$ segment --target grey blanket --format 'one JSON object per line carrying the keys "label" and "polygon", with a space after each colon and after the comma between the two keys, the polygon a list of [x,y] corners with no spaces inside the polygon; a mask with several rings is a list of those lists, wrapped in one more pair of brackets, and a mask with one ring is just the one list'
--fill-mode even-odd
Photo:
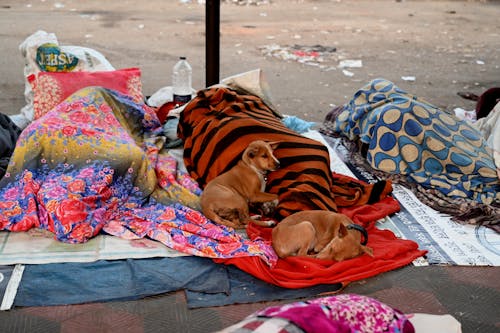
{"label": "grey blanket", "polygon": [[6,169],[20,133],[21,133],[21,129],[16,126],[7,115],[0,113],[0,179],[4,176]]}

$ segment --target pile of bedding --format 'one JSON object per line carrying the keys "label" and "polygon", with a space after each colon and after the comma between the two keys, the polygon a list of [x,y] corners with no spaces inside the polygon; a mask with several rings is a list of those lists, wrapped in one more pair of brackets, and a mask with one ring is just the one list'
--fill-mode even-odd
{"label": "pile of bedding", "polygon": [[[9,121],[0,120],[3,147],[0,180],[0,231],[23,232],[36,228],[52,233],[58,241],[75,244],[86,242],[102,233],[126,239],[150,238],[183,253],[212,259],[217,264],[234,266],[269,285],[293,289],[329,284],[336,292],[340,285],[366,278],[407,265],[427,253],[415,241],[398,238],[392,231],[378,229],[375,222],[400,211],[399,202],[391,195],[393,182],[403,182],[416,189],[426,204],[475,223],[498,224],[500,187],[491,153],[476,130],[426,102],[408,94],[386,80],[375,80],[357,92],[350,102],[331,113],[325,121],[323,133],[347,138],[346,143],[360,143],[362,153],[353,153],[353,161],[369,165],[378,179],[371,183],[331,171],[331,154],[322,142],[304,136],[288,127],[262,91],[255,93],[247,87],[239,90],[228,86],[246,81],[240,77],[200,91],[182,110],[176,119],[177,137],[172,138],[172,130],[160,122],[155,109],[143,102],[139,68],[100,72],[38,73],[31,78],[33,121],[22,131]],[[280,200],[273,213],[265,217],[276,222],[297,211],[319,209],[343,213],[368,230],[368,244],[374,251],[374,257],[366,255],[340,262],[304,257],[278,258],[271,245],[271,229],[249,224],[243,236],[231,228],[215,224],[200,213],[199,196],[209,181],[234,166],[249,143],[257,139],[280,142],[275,154],[282,166],[268,175],[266,191],[277,194]],[[181,164],[170,148],[181,142],[183,155]],[[175,260],[195,261],[191,256]],[[61,51],[54,44],[48,51]]]}
{"label": "pile of bedding", "polygon": [[42,117],[34,121],[21,133],[4,177],[0,181],[0,230],[21,231],[37,228],[51,231],[58,240],[68,243],[79,243],[87,241],[101,232],[128,239],[148,237],[161,242],[171,248],[190,254],[214,258],[258,255],[269,265],[274,265],[276,256],[270,245],[259,240],[251,241],[245,240],[232,230],[216,225],[204,217],[197,209],[199,205],[199,188],[193,180],[178,169],[176,160],[162,148],[166,140],[154,110],[142,103],[136,103],[128,96],[100,87],[89,87],[78,91]]}
{"label": "pile of bedding", "polygon": [[468,122],[442,110],[423,100],[404,91],[389,81],[382,79],[375,79],[357,91],[349,102],[329,113],[324,122],[323,134],[344,137],[346,145],[353,147],[353,159],[361,165],[368,166],[373,174],[405,184],[414,189],[421,201],[439,211],[452,215],[459,221],[489,225],[498,224],[500,220],[500,180],[497,174],[493,151],[479,131]]}
{"label": "pile of bedding", "polygon": [[317,209],[337,211],[338,207],[360,205],[376,202],[388,195],[392,189],[390,182],[382,181],[375,184],[368,184],[349,177],[333,177],[331,170],[328,149],[322,143],[305,137],[285,126],[280,118],[257,96],[242,94],[225,87],[216,87],[200,91],[197,96],[183,109],[179,120],[178,135],[184,142],[184,162],[191,177],[199,183],[202,188],[212,179],[233,167],[240,158],[242,153],[249,143],[258,139],[267,141],[280,142],[274,153],[280,162],[280,168],[268,174],[267,192],[279,194],[279,202],[273,217],[280,219],[296,211]]}
{"label": "pile of bedding", "polygon": [[[184,109],[180,116],[178,130],[179,136],[184,142],[184,161],[191,177],[203,187],[206,183],[235,164],[248,144],[255,139],[281,142],[273,152],[280,161],[280,168],[268,174],[267,192],[279,194],[279,202],[272,218],[278,223],[284,217],[296,211],[318,209],[340,211],[368,229],[369,237],[368,245],[374,249],[374,257],[363,256],[342,262],[323,260],[307,257],[290,257],[278,260],[272,269],[260,260],[253,258],[233,258],[217,260],[222,263],[231,264],[267,282],[289,288],[300,288],[325,283],[349,282],[365,278],[409,264],[415,259],[425,254],[414,241],[397,239],[391,231],[376,229],[375,221],[398,211],[400,205],[389,194],[392,188],[390,182],[382,181],[369,184],[351,177],[331,172],[328,149],[320,142],[306,137],[286,127],[279,116],[257,96],[240,93],[232,89],[218,86],[202,90]],[[247,228],[249,239],[271,241],[271,229],[250,224]]]}
{"label": "pile of bedding", "polygon": [[[374,221],[398,210],[400,205],[390,195],[390,181],[368,184],[347,176],[331,173],[328,149],[317,141],[305,137],[285,127],[279,118],[256,96],[239,94],[233,90],[220,88],[206,90],[186,106],[179,120],[179,135],[184,141],[184,162],[190,173],[186,175],[177,168],[176,161],[164,147],[167,140],[153,109],[118,92],[99,87],[89,87],[76,92],[45,115],[34,121],[21,133],[5,176],[0,182],[0,230],[26,231],[33,227],[48,230],[60,241],[71,243],[85,242],[101,232],[124,238],[151,238],[179,251],[232,264],[260,279],[275,285],[296,288],[326,283],[349,282],[403,266],[425,253],[415,242],[397,239],[392,232],[379,230],[373,226]],[[311,267],[303,263],[314,263],[314,270],[306,269],[297,274],[293,263],[297,258],[279,260],[271,246],[269,230],[248,230],[249,237],[243,237],[230,228],[213,224],[198,211],[199,195],[205,183],[236,162],[248,142],[256,138],[282,141],[276,153],[283,167],[269,176],[269,191],[277,193],[281,201],[273,218],[277,219],[298,210],[318,208],[345,212],[369,229],[371,246],[376,252],[375,258],[365,257],[341,263],[304,258],[298,260],[302,267]]]}

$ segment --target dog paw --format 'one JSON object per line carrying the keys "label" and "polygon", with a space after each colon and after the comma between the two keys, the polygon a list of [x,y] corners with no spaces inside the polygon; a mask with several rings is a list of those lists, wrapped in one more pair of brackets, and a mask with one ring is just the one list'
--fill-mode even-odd
{"label": "dog paw", "polygon": [[275,200],[271,201],[263,203],[261,207],[263,214],[268,216],[272,214],[274,211],[278,203],[278,200]]}
{"label": "dog paw", "polygon": [[272,220],[268,220],[266,221],[261,221],[266,225],[264,226],[271,227],[272,227],[276,225],[276,222]]}

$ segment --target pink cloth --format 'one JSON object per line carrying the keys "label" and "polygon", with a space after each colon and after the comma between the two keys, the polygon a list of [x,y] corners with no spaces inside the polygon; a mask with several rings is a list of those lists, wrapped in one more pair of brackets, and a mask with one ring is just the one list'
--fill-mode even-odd
{"label": "pink cloth", "polygon": [[255,316],[274,317],[284,318],[294,323],[306,332],[352,332],[375,333],[381,332],[392,333],[415,333],[414,328],[407,317],[401,312],[381,302],[369,297],[353,294],[344,294],[342,295],[319,298],[311,300],[292,303],[284,305],[269,307],[254,314]]}

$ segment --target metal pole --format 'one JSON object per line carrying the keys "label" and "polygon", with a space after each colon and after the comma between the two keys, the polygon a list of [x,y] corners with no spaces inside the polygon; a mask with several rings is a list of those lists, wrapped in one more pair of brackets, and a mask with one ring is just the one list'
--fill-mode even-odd
{"label": "metal pole", "polygon": [[205,15],[206,27],[206,43],[205,48],[206,52],[205,56],[206,72],[206,87],[219,83],[220,57],[220,0],[206,0],[206,11]]}

